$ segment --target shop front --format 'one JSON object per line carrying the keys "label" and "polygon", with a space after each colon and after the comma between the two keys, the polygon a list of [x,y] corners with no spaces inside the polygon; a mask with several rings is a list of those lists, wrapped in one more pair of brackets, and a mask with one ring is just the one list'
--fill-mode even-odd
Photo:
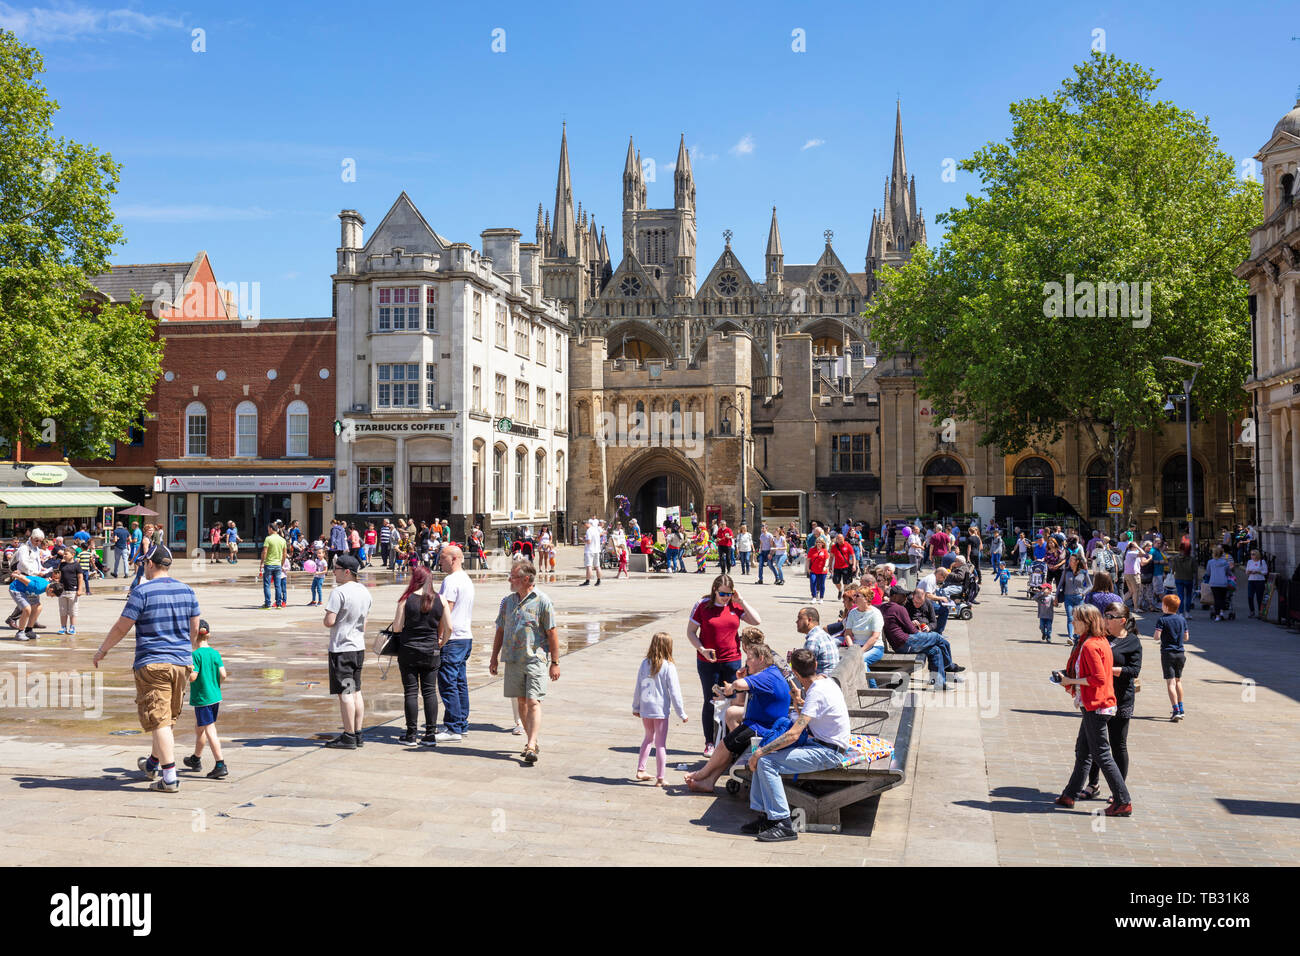
{"label": "shop front", "polygon": [[218,524],[224,529],[233,521],[242,539],[241,550],[254,550],[259,547],[267,524],[280,519],[287,524],[295,520],[310,538],[321,535],[325,523],[333,514],[332,477],[328,474],[192,475],[160,475],[155,480],[155,503],[162,495],[166,498],[168,543],[173,549],[180,548],[191,554],[207,547],[209,529]]}
{"label": "shop front", "polygon": [[110,517],[116,509],[132,505],[113,487],[103,487],[66,465],[6,463],[0,471],[0,536],[7,538],[25,533],[37,527],[56,535],[70,529],[85,528],[93,533],[104,518],[106,509]]}

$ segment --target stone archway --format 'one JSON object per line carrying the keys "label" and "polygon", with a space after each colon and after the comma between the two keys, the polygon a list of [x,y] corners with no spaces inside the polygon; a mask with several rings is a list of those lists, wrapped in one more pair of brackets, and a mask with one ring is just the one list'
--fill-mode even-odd
{"label": "stone archway", "polygon": [[680,506],[683,515],[688,514],[690,505],[694,504],[698,511],[703,505],[703,476],[697,466],[678,449],[657,447],[643,450],[632,455],[618,468],[608,491],[607,512],[617,520],[627,520],[618,509],[615,497],[622,494],[629,499],[629,508],[643,529],[655,527],[656,507]]}

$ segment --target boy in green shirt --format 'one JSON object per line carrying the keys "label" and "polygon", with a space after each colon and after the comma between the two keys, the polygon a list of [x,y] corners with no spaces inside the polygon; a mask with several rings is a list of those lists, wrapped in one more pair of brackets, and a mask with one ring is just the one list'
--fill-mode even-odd
{"label": "boy in green shirt", "polygon": [[220,685],[228,676],[220,654],[208,644],[209,626],[205,620],[200,620],[190,675],[190,701],[196,716],[196,742],[194,754],[183,759],[184,765],[195,772],[201,769],[201,754],[206,740],[216,761],[215,767],[206,776],[212,779],[222,779],[228,775],[216,729],[216,722],[222,697]]}

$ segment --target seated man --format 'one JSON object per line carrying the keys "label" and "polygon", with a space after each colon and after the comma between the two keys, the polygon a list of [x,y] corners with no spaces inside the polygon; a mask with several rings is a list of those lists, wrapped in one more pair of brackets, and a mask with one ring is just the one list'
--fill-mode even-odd
{"label": "seated man", "polygon": [[819,674],[830,675],[839,664],[839,652],[835,640],[820,626],[819,611],[813,607],[804,607],[799,612],[796,619],[797,632],[805,636],[804,647],[813,652],[818,661],[817,668]]}
{"label": "seated man", "polygon": [[890,592],[890,602],[881,609],[884,620],[884,636],[890,647],[897,653],[924,653],[935,675],[934,682],[936,690],[947,690],[946,671],[959,669],[952,663],[950,650],[945,639],[940,634],[921,632],[912,620],[905,606],[911,596],[906,589],[897,588]]}
{"label": "seated man", "polygon": [[[761,814],[757,819],[741,828],[741,832],[756,835],[761,842],[780,842],[798,839],[790,821],[790,811],[781,775],[807,773],[839,766],[842,751],[849,745],[850,723],[847,704],[836,681],[817,673],[817,660],[811,651],[799,649],[792,654],[791,665],[804,690],[805,703],[793,726],[783,735],[751,754],[748,765],[753,774],[750,806]],[[808,736],[803,744],[798,743],[806,729]]]}
{"label": "seated man", "polygon": [[717,748],[701,770],[686,774],[685,781],[692,792],[712,793],[718,777],[743,753],[750,749],[750,739],[756,736],[761,739],[776,722],[787,716],[790,708],[791,692],[770,648],[765,644],[751,644],[746,647],[746,676],[721,687],[721,695],[729,697],[738,692],[749,693],[742,721],[735,727],[729,727],[722,746]]}
{"label": "seated man", "polygon": [[943,634],[951,611],[954,605],[951,599],[946,594],[941,594],[939,590],[946,582],[948,572],[941,568],[930,574],[923,576],[918,582],[918,589],[924,591],[931,602],[936,613],[937,623],[932,629],[935,633]]}
{"label": "seated man", "polygon": [[961,596],[969,571],[969,566],[961,556],[957,555],[952,565],[949,569],[943,584],[938,587],[938,593],[951,598]]}

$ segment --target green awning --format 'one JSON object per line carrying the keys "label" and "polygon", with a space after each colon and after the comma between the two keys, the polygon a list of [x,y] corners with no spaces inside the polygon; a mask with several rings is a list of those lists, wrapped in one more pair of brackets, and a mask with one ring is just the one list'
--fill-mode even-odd
{"label": "green awning", "polygon": [[103,507],[130,507],[132,503],[106,489],[26,489],[16,490],[0,489],[0,515],[10,515],[16,517],[54,517],[86,515],[93,515],[96,510]]}

